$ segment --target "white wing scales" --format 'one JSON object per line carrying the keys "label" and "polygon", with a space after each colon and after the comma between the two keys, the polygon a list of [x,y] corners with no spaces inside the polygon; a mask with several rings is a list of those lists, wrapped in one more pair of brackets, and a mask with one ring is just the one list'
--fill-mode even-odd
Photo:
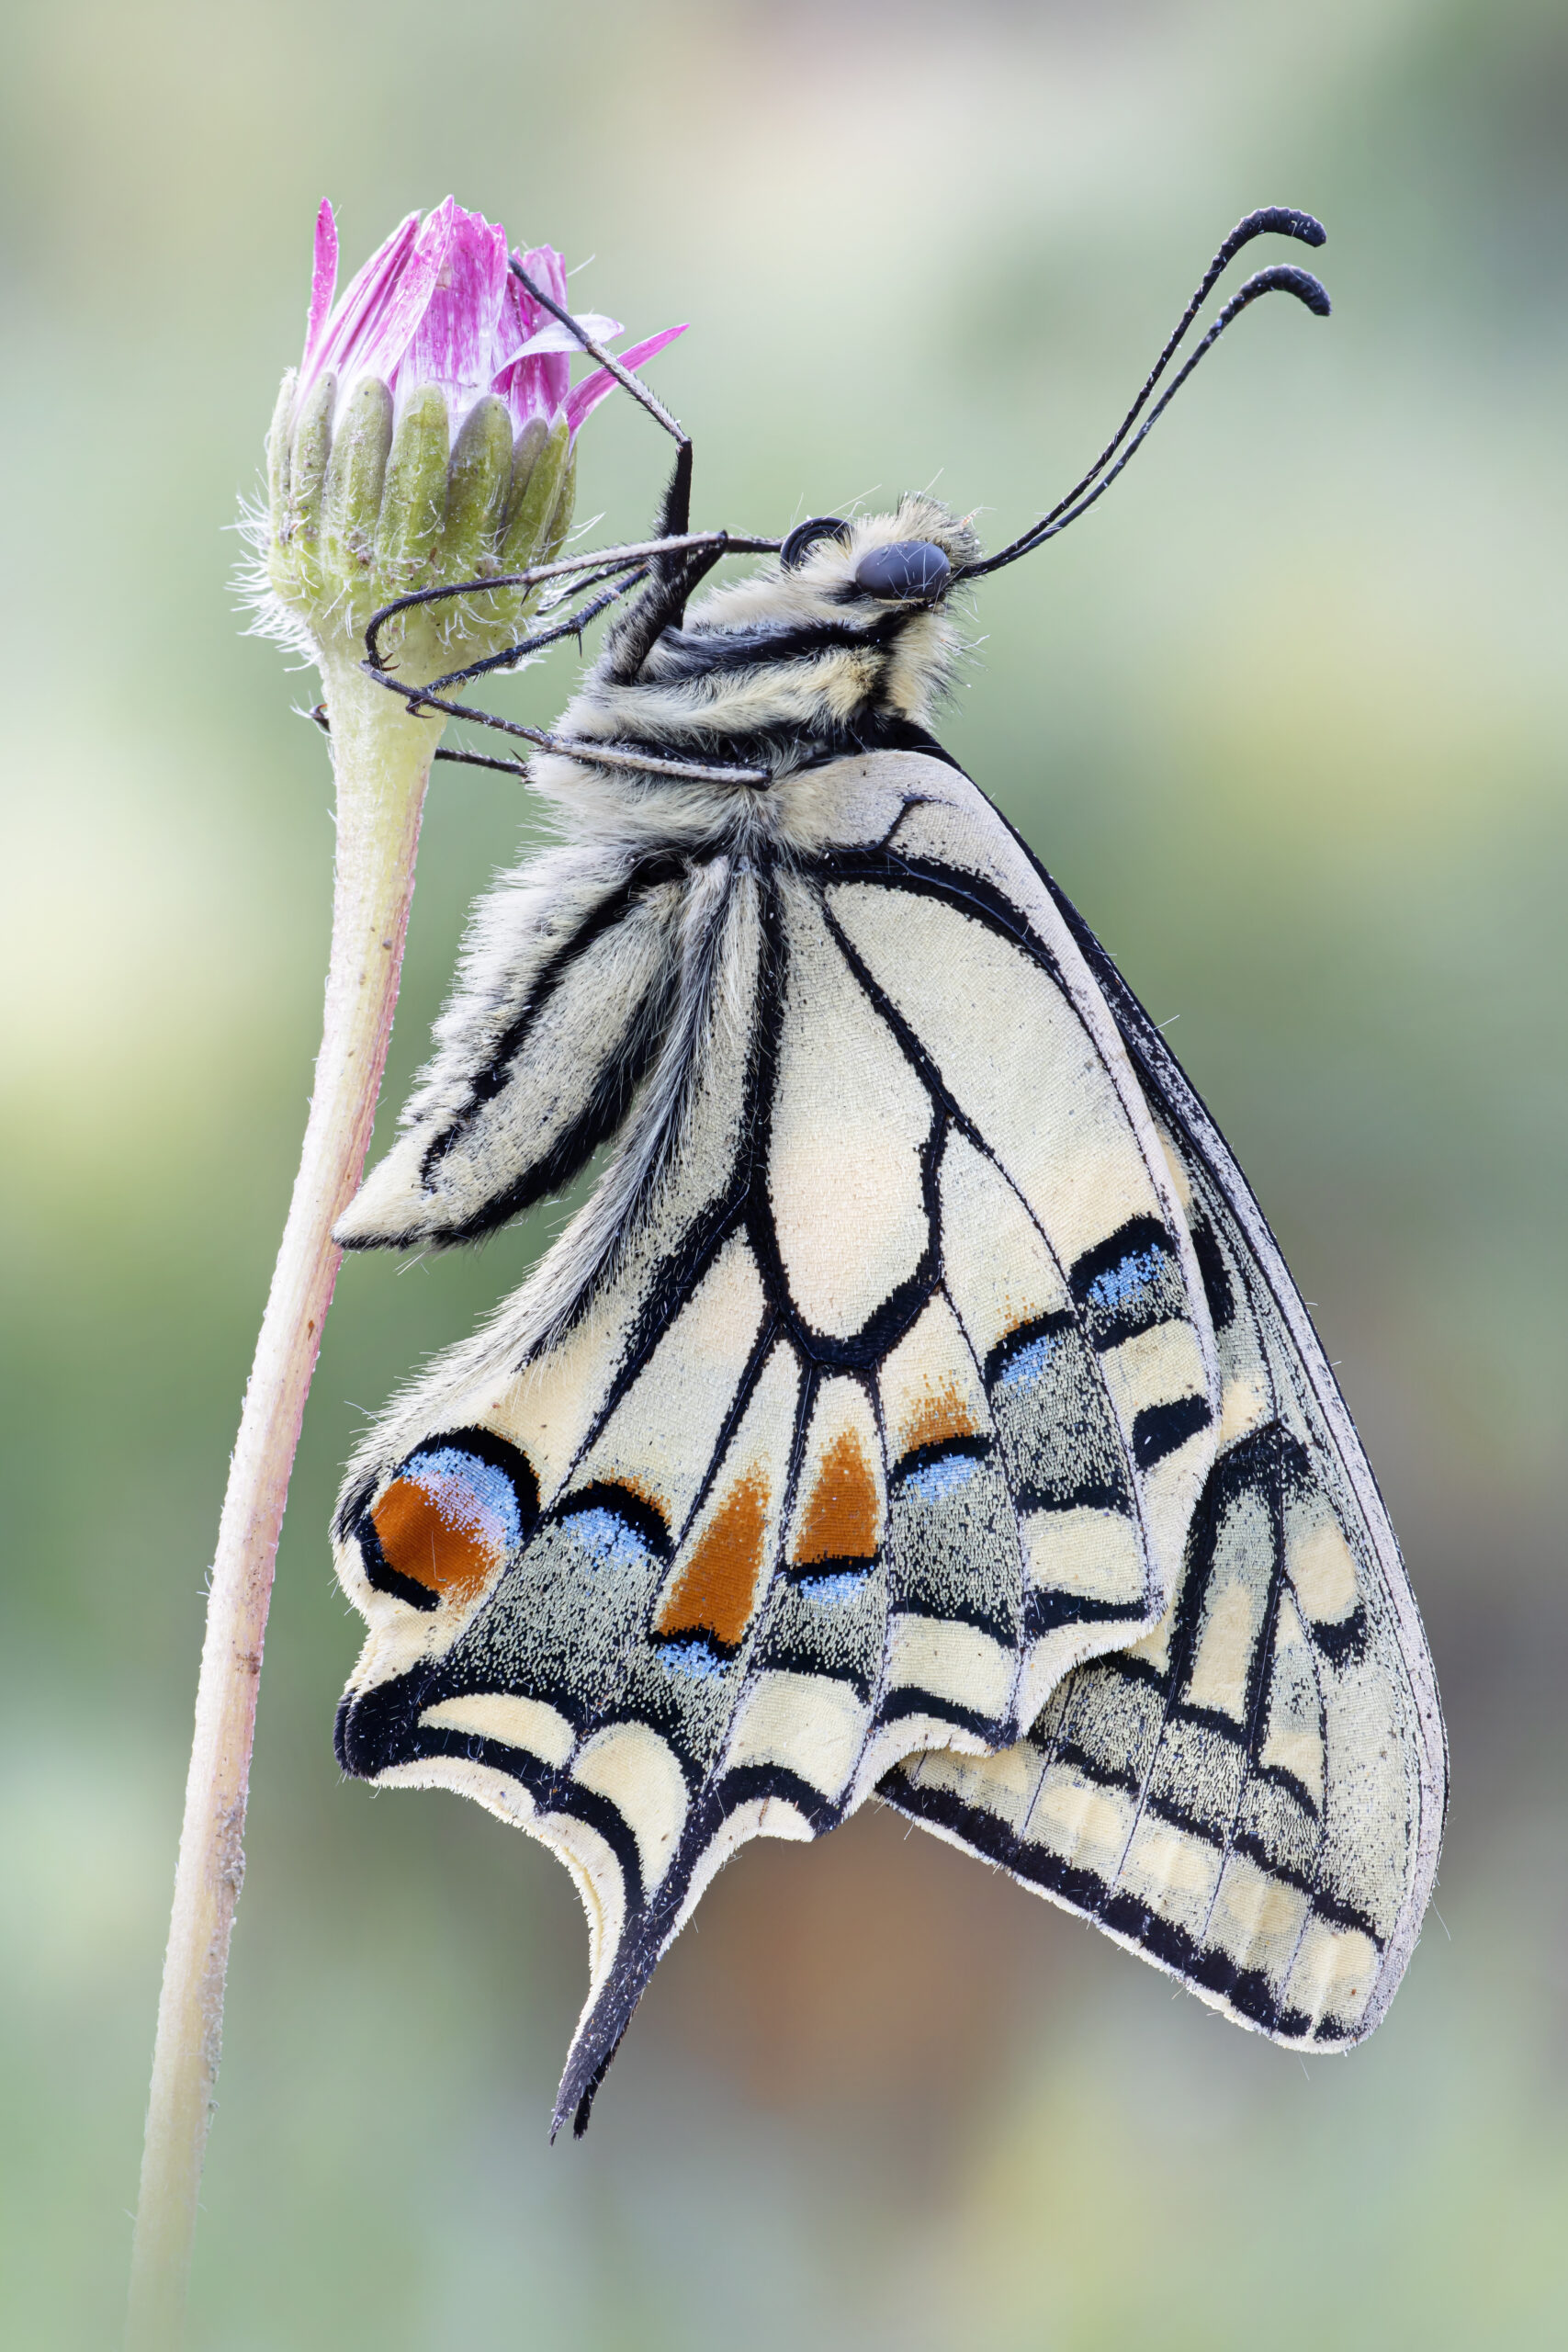
{"label": "white wing scales", "polygon": [[[600,1191],[521,1295],[398,1406],[358,1459],[337,1519],[341,1573],[372,1632],[340,1714],[339,1754],[355,1773],[458,1787],[549,1842],[573,1871],[590,1917],[592,1984],[560,2094],[579,2125],[649,1973],[718,1865],[748,1837],[819,1835],[874,1792],[1132,1935],[1105,1902],[1166,1888],[1159,1934],[1134,1939],[1211,1990],[1213,1977],[1169,1954],[1215,1951],[1318,2017],[1373,1944],[1385,1972],[1406,1863],[1371,1888],[1398,1791],[1367,1780],[1375,1739],[1407,1756],[1411,1725],[1383,1697],[1408,1624],[1386,1625],[1368,1588],[1383,1569],[1302,1403],[1299,1340],[1249,1305],[1253,1259],[1187,1129],[1161,1140],[1085,946],[987,802],[957,774],[924,757],[882,753],[803,778],[824,821],[781,859],[712,854],[621,882],[617,913],[583,920],[490,1023],[455,1010],[435,1116],[503,1101],[513,1136],[535,1134],[549,1088],[589,1101],[626,1061],[626,1019],[581,1024],[574,1072],[527,1064],[517,1045],[548,995],[581,999],[595,943],[636,932],[666,1008]],[[399,1238],[429,1205],[431,1165],[479,1170],[456,1144],[434,1161],[384,1162],[354,1209],[358,1238]],[[498,1144],[477,1189],[502,1200],[509,1177]],[[1329,1861],[1316,1824],[1345,1820]],[[451,1225],[473,1215],[455,1174]]]}
{"label": "white wing scales", "polygon": [[777,887],[785,990],[770,1109],[766,1181],[771,1217],[791,1303],[804,1322],[830,1340],[851,1340],[923,1276],[932,1251],[929,1169],[940,1117],[937,1106],[830,936],[819,892],[783,876]]}

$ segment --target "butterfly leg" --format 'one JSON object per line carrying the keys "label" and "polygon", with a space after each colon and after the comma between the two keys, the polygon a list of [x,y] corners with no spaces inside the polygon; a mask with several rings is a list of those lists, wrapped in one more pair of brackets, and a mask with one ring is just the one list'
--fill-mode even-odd
{"label": "butterfly leg", "polygon": [[[658,558],[649,565],[648,585],[612,629],[606,640],[606,671],[613,682],[625,684],[636,681],[658,640],[666,630],[681,628],[690,594],[728,549],[728,536],[720,532],[710,545]],[[672,494],[679,483],[672,479]]]}
{"label": "butterfly leg", "polygon": [[[396,680],[380,668],[374,640],[386,612],[375,616],[367,633],[367,671],[390,691],[403,695],[412,716],[431,701],[432,707],[444,707],[433,699],[438,691],[495,670],[503,670],[563,638],[575,636],[581,650],[582,630],[612,603],[647,577],[647,568],[641,565],[570,617],[547,629],[534,632],[497,654],[433,682],[425,695]],[[434,754],[437,760],[488,768],[523,776],[527,771],[519,760],[501,760],[443,747]],[[437,592],[440,596],[457,596],[487,588],[494,583],[477,580]],[[330,736],[331,730],[324,703],[318,703],[306,715]],[[464,714],[488,724],[504,725],[478,711]]]}

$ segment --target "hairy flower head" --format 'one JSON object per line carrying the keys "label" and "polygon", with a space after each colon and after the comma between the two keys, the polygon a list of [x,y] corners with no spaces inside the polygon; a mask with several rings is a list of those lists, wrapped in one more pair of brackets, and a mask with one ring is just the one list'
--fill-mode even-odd
{"label": "hairy flower head", "polygon": [[[320,208],[304,356],[282,384],[269,436],[266,513],[254,518],[264,621],[312,649],[348,650],[378,607],[414,590],[510,572],[552,559],[565,537],[573,509],[577,432],[615,383],[603,368],[570,384],[576,337],[529,295],[510,266],[506,231],[447,199],[423,220],[411,213],[337,297],[337,231],[330,202]],[[515,635],[532,599],[510,591],[457,600],[412,615],[384,642],[410,681],[502,647]],[[531,279],[565,308],[567,278],[559,253],[544,245],[516,255]],[[623,364],[636,367],[685,330],[677,325],[630,347]],[[602,345],[623,332],[616,320],[583,313],[582,327]]]}

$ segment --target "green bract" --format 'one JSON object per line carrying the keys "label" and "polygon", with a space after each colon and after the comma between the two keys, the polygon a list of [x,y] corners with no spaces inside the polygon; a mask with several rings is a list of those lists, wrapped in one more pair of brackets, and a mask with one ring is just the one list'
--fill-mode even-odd
{"label": "green bract", "polygon": [[[333,423],[338,383],[331,373],[319,378],[301,401],[292,369],[281,389],[268,440],[269,532],[266,571],[275,593],[320,643],[338,650],[359,644],[376,610],[414,591],[515,572],[555,558],[570,527],[574,494],[572,439],[566,418],[533,419],[513,437],[505,402],[491,395],[472,407],[453,446],[446,395],[439,385],[423,384],[409,398],[395,424],[393,393],[379,379],[361,378]],[[537,592],[508,591],[457,599],[408,614],[383,632],[382,649],[412,683],[513,642],[537,599]]]}

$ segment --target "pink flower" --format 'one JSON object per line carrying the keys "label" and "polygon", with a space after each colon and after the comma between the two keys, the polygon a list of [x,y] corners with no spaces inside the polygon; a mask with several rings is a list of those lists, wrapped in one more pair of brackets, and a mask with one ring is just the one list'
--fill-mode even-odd
{"label": "pink flower", "polygon": [[[313,383],[329,370],[336,372],[338,417],[355,383],[368,376],[387,383],[400,412],[411,393],[434,383],[446,394],[452,441],[479,400],[492,392],[506,401],[515,433],[536,416],[548,424],[563,413],[572,438],[591,411],[614,389],[615,379],[602,368],[570,388],[570,357],[581,347],[567,329],[533,300],[509,268],[506,232],[447,199],[421,222],[411,214],[362,268],[335,303],[338,243],[333,207],[324,200],[318,215],[309,323],[296,398],[302,404]],[[523,267],[563,307],[570,307],[561,255],[546,245],[517,254]],[[635,368],[686,331],[682,324],[637,344],[623,355],[623,365]],[[622,332],[619,322],[599,314],[575,313],[593,341],[604,344]]]}

